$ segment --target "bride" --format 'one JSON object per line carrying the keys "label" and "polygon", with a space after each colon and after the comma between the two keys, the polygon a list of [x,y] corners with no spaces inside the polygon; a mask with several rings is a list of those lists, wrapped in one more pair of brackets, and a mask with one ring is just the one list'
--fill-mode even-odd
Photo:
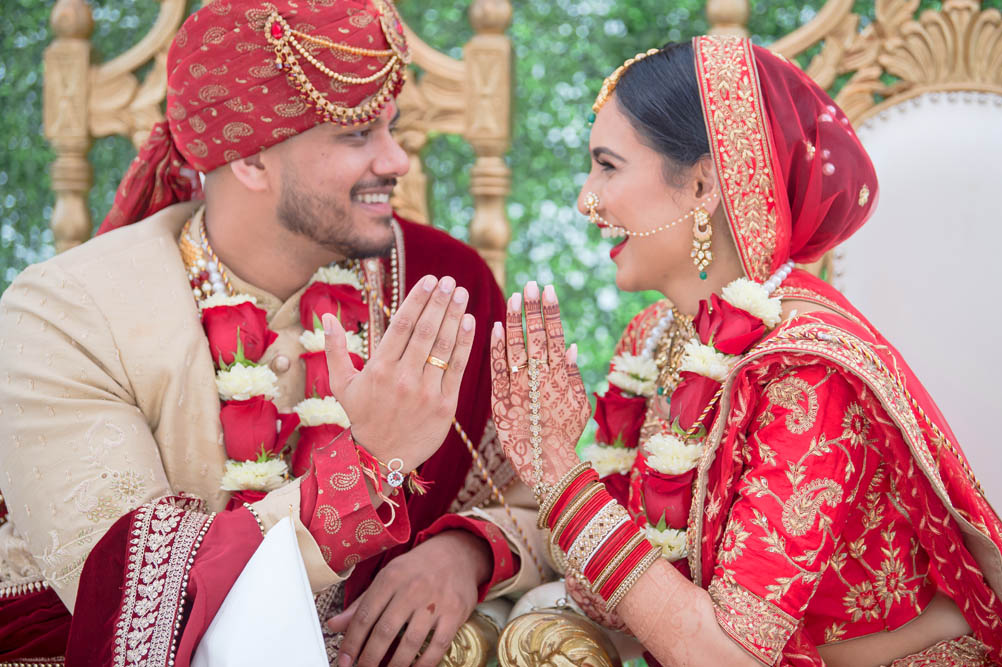
{"label": "bride", "polygon": [[673,44],[635,56],[607,78],[595,104],[591,140],[592,167],[578,205],[607,236],[623,239],[611,252],[621,290],[658,289],[666,298],[638,314],[627,327],[610,366],[610,391],[597,401],[598,442],[586,449],[591,462],[579,463],[574,449],[591,411],[575,363],[576,347],[566,350],[555,292],[530,283],[508,301],[507,322],[494,324],[492,347],[494,418],[507,454],[540,500],[539,527],[548,529],[553,550],[566,564],[568,588],[590,615],[611,627],[626,627],[661,664],[779,664],[788,665],[981,664],[1002,658],[1002,522],[988,503],[941,413],[897,352],[838,291],[792,264],[813,261],[857,231],[876,206],[878,186],[872,165],[841,109],[799,69],[770,52],[737,38],[698,37],[690,44]]}

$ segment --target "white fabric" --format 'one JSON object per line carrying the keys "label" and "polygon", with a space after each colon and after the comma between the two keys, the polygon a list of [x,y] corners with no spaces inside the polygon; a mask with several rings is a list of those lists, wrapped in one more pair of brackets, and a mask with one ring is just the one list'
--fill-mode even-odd
{"label": "white fabric", "polygon": [[299,667],[328,667],[328,661],[313,596],[290,518],[284,518],[271,528],[237,579],[199,644],[191,663],[192,667],[271,667],[275,665],[295,665]]}
{"label": "white fabric", "polygon": [[835,283],[902,354],[946,416],[989,499],[996,508],[1002,508],[1002,466],[998,453],[998,402],[1002,380],[1002,356],[997,352],[1002,333],[1002,310],[995,286],[999,279],[997,264],[1002,243],[999,166],[1002,151],[1002,97],[983,93],[928,93],[901,103],[865,122],[857,133],[876,166],[880,199],[873,218],[835,253]]}

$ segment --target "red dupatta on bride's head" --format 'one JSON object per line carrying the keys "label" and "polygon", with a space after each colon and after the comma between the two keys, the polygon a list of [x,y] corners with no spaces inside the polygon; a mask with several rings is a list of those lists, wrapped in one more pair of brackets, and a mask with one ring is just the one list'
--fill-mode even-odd
{"label": "red dupatta on bride's head", "polygon": [[722,199],[733,236],[748,277],[762,283],[789,258],[799,262],[812,262],[855,232],[871,214],[877,199],[877,181],[873,166],[844,113],[805,73],[769,51],[752,45],[748,40],[730,37],[696,37],[693,46],[708,138],[720,182]]}
{"label": "red dupatta on bride's head", "polygon": [[[750,398],[736,395],[743,370],[776,355],[810,356],[840,368],[866,384],[899,429],[905,448],[887,455],[911,459],[922,473],[909,481],[911,495],[923,517],[914,524],[931,559],[931,574],[955,601],[979,639],[991,646],[995,660],[1002,656],[1002,522],[986,500],[954,436],[929,394],[894,348],[835,289],[799,270],[784,282],[778,293],[819,303],[836,310],[809,321],[794,320],[771,333],[740,361],[726,380],[719,413],[705,444],[707,450],[697,472],[689,527],[692,550],[688,559],[694,582],[704,587],[709,584],[727,511],[719,511],[736,490],[741,457],[736,455],[739,438],[728,431],[730,407]],[[750,279],[763,283],[785,261],[811,262],[853,234],[869,218],[878,197],[874,168],[845,115],[806,74],[782,58],[741,38],[711,36],[695,38],[693,46],[704,117],[728,222],[744,268]]]}

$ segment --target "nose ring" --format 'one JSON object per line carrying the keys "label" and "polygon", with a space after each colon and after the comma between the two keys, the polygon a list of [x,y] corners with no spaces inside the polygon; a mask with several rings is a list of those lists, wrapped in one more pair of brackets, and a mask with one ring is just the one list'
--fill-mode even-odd
{"label": "nose ring", "polygon": [[599,225],[600,224],[608,225],[609,224],[598,214],[597,209],[600,204],[599,196],[593,192],[588,192],[586,195],[585,206],[588,211],[589,221],[593,224]]}

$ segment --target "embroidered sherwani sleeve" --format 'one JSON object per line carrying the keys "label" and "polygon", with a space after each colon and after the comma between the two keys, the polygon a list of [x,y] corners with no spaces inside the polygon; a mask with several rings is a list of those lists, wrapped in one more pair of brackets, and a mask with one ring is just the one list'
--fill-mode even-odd
{"label": "embroidered sherwani sleeve", "polygon": [[108,322],[87,291],[52,262],[22,271],[0,301],[0,420],[3,424],[0,442],[0,483],[15,529],[25,540],[44,577],[69,609],[73,608],[80,571],[91,548],[116,519],[138,505],[170,491],[156,443],[145,418],[137,405]]}
{"label": "embroidered sherwani sleeve", "polygon": [[775,664],[800,623],[836,548],[836,536],[841,532],[862,474],[864,450],[844,421],[854,398],[852,389],[840,374],[822,364],[799,368],[770,382],[764,389],[748,430],[743,452],[745,465],[717,554],[717,563],[709,589],[719,625],[755,657],[767,664]]}

